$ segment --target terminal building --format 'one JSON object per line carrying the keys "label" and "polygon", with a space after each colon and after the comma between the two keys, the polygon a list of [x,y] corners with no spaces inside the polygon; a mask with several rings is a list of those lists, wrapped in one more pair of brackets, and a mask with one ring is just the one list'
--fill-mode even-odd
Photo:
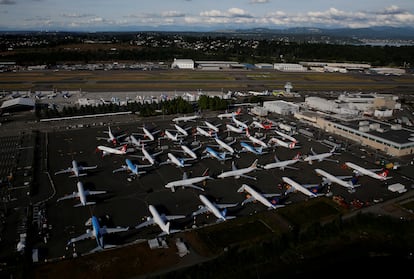
{"label": "terminal building", "polygon": [[343,115],[339,117],[330,116],[319,113],[306,111],[304,112],[299,112],[294,115],[296,118],[314,126],[327,132],[335,134],[351,140],[363,145],[371,146],[371,148],[379,150],[392,156],[401,156],[412,155],[414,150],[414,130],[402,127],[401,124],[391,124],[381,121],[364,118],[355,119],[355,117],[344,117]]}
{"label": "terminal building", "polygon": [[279,100],[275,101],[267,101],[263,102],[263,109],[264,109],[268,112],[275,113],[283,115],[288,115],[293,114],[299,111],[300,106],[296,104],[291,102],[287,102],[282,100]]}

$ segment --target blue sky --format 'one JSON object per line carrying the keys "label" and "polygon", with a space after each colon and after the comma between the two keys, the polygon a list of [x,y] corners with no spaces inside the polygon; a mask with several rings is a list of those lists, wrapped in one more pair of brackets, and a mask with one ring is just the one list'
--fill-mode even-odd
{"label": "blue sky", "polygon": [[275,28],[304,27],[322,27],[326,28],[347,27],[355,28],[377,26],[390,26],[399,27],[414,26],[414,0],[362,0],[358,1],[342,0],[216,0],[153,0],[149,1],[135,0],[0,0],[0,30],[50,30],[111,31],[129,27],[133,27],[137,30],[186,30],[195,31],[199,30],[242,29],[258,27]]}

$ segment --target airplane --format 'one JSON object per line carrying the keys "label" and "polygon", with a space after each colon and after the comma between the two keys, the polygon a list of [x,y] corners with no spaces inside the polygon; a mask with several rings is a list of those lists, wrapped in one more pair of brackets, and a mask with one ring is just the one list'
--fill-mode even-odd
{"label": "airplane", "polygon": [[185,116],[173,118],[172,121],[178,123],[182,121],[186,122],[189,121],[195,121],[196,119],[201,118],[199,115],[194,115],[190,116]]}
{"label": "airplane", "polygon": [[241,113],[241,108],[239,107],[236,112],[232,112],[228,113],[218,114],[217,117],[221,119],[226,118],[232,118],[234,116],[240,115]]}
{"label": "airplane", "polygon": [[207,131],[198,126],[196,128],[196,133],[194,134],[198,135],[202,135],[208,137],[212,137],[216,134],[212,132],[214,131]]}
{"label": "airplane", "polygon": [[233,122],[239,127],[243,127],[244,129],[248,129],[248,125],[245,123],[239,120],[233,115],[232,118]]}
{"label": "airplane", "polygon": [[285,205],[276,205],[270,202],[267,198],[280,196],[280,194],[261,194],[255,190],[250,186],[246,184],[244,184],[237,190],[238,193],[246,191],[250,196],[241,203],[241,205],[243,205],[250,202],[258,201],[270,209],[275,209],[279,207],[283,207]]}
{"label": "airplane", "polygon": [[272,124],[271,122],[267,123],[266,122],[262,123],[257,121],[254,121],[249,125],[254,127],[257,128],[267,130],[273,129],[272,128]]}
{"label": "airplane", "polygon": [[230,145],[234,143],[235,142],[237,141],[235,140],[230,143],[227,143],[223,141],[216,135],[214,138],[217,143],[218,143],[220,148],[227,150],[229,153],[233,155],[235,152],[235,151]]}
{"label": "airplane", "polygon": [[101,151],[102,151],[102,157],[110,154],[125,155],[128,153],[127,146],[126,144],[122,146],[117,148],[113,148],[101,145],[96,148]]}
{"label": "airplane", "polygon": [[256,180],[256,177],[247,176],[246,173],[248,173],[258,169],[257,166],[258,159],[256,159],[249,167],[238,169],[237,168],[233,160],[232,165],[232,170],[224,172],[223,172],[216,177],[220,178],[233,177],[237,179],[238,179],[241,177],[248,178]]}
{"label": "airplane", "polygon": [[68,195],[66,195],[58,199],[57,198],[57,202],[63,200],[75,198],[79,198],[80,199],[80,203],[73,206],[76,207],[89,205],[93,205],[96,203],[94,202],[88,202],[86,198],[86,196],[91,195],[104,194],[107,192],[105,191],[94,191],[84,190],[83,183],[79,181],[77,183],[77,187],[78,191]]}
{"label": "airplane", "polygon": [[187,131],[187,130],[191,129],[191,127],[183,128],[180,126],[176,124],[174,124],[175,127],[177,131],[183,135],[183,136],[187,136],[189,135]]}
{"label": "airplane", "polygon": [[114,135],[110,127],[109,125],[108,127],[108,131],[105,131],[103,132],[108,134],[108,136],[107,138],[101,137],[97,137],[97,139],[102,140],[100,139],[107,140],[107,142],[112,142],[115,146],[118,142],[119,144],[119,139],[125,136],[126,136],[126,134],[122,134],[117,136]]}
{"label": "airplane", "polygon": [[162,138],[171,139],[169,140],[175,141],[179,141],[181,140],[179,135],[177,132],[174,136],[169,130],[165,130],[164,135]]}
{"label": "airplane", "polygon": [[[321,169],[315,169],[315,172],[319,175],[323,176],[323,183],[326,184],[330,185],[333,183],[335,183],[348,189],[349,192],[351,193],[355,192],[355,187],[361,186],[359,184],[355,184],[357,183],[357,179],[356,177],[348,176],[335,176]],[[344,181],[346,180],[343,180],[348,178],[352,178],[348,181]]]}
{"label": "airplane", "polygon": [[126,144],[129,143],[138,148],[139,148],[144,145],[144,141],[143,141],[140,139],[136,139],[134,135],[131,135],[126,138],[127,141],[122,143],[122,144]]}
{"label": "airplane", "polygon": [[389,170],[387,169],[384,170],[380,173],[376,173],[376,171],[380,171],[383,169],[367,169],[350,162],[346,162],[345,164],[350,168],[351,168],[355,171],[354,172],[360,175],[366,175],[379,180],[383,181],[393,178],[388,176]]}
{"label": "airplane", "polygon": [[65,173],[73,173],[73,175],[68,176],[71,177],[76,177],[85,176],[88,174],[86,173],[80,173],[80,171],[88,170],[97,168],[97,165],[87,167],[78,165],[77,161],[76,160],[72,160],[72,167],[67,167],[69,168],[65,169],[55,172],[55,175]]}
{"label": "airplane", "polygon": [[262,139],[259,139],[255,137],[250,134],[248,128],[246,128],[246,135],[248,139],[252,142],[261,146],[264,148],[267,148],[268,146],[267,144],[262,141]]}
{"label": "airplane", "polygon": [[193,159],[197,159],[198,158],[194,151],[195,151],[201,148],[202,146],[203,145],[199,145],[199,146],[192,149],[185,145],[180,145],[180,146],[182,150],[174,150],[178,152],[183,152],[188,155]]}
{"label": "airplane", "polygon": [[192,160],[192,158],[177,158],[174,154],[170,153],[167,154],[168,158],[166,161],[160,163],[159,165],[170,164],[174,164],[178,167],[184,167],[191,166],[191,164],[186,164],[185,161],[190,160]]}
{"label": "airplane", "polygon": [[[204,195],[200,194],[199,197],[202,202],[204,206],[200,205],[198,210],[192,213],[193,217],[199,214],[205,213],[209,212],[214,214],[217,218],[217,222],[226,221],[226,220],[235,218],[235,216],[226,216],[228,207],[232,207],[237,206],[237,203],[231,204],[217,204],[208,200]],[[220,209],[224,209],[221,212]]]}
{"label": "airplane", "polygon": [[113,170],[113,174],[114,173],[122,171],[126,171],[130,172],[130,175],[134,175],[138,177],[140,175],[146,173],[146,171],[139,171],[139,168],[143,168],[152,166],[152,164],[143,165],[139,165],[132,163],[133,162],[129,159],[125,159],[125,165],[122,165],[120,168]]}
{"label": "airplane", "polygon": [[153,217],[147,217],[147,220],[136,226],[135,229],[137,229],[148,226],[153,225],[158,225],[162,232],[159,236],[163,236],[162,235],[174,233],[180,231],[178,230],[171,230],[170,227],[170,223],[169,221],[177,219],[185,218],[187,216],[183,215],[168,215],[160,214],[157,210],[153,205],[149,205],[149,210],[152,216]]}
{"label": "airplane", "polygon": [[339,162],[340,161],[331,159],[327,158],[329,157],[335,154],[335,152],[334,154],[336,148],[334,146],[330,151],[325,153],[321,153],[317,154],[316,151],[315,153],[311,147],[311,151],[312,155],[309,155],[302,160],[305,162],[309,162],[307,163],[312,164],[314,160],[320,162],[325,160],[334,162],[339,163]]}
{"label": "airplane", "polygon": [[242,141],[240,144],[242,148],[243,149],[239,152],[243,152],[245,151],[253,153],[257,155],[261,155],[267,153],[263,151],[263,147],[262,146],[258,147],[253,147],[255,146],[250,145],[247,143]]}
{"label": "airplane", "polygon": [[208,179],[214,179],[209,176],[208,175],[208,169],[206,169],[206,171],[201,175],[203,176],[188,178],[188,177],[186,172],[185,171],[182,178],[183,179],[170,182],[165,185],[165,188],[170,188],[172,192],[175,192],[175,187],[191,187],[198,190],[204,191],[205,190],[201,187],[194,185],[196,183],[202,182]]}
{"label": "airplane", "polygon": [[103,236],[107,234],[122,232],[126,231],[130,228],[128,227],[124,227],[108,228],[105,226],[101,227],[99,223],[99,221],[97,217],[93,215],[86,223],[87,224],[91,224],[92,226],[92,230],[88,229],[85,233],[77,237],[70,239],[70,241],[66,244],[69,245],[75,242],[89,238],[95,238],[95,239],[97,243],[97,247],[90,252],[93,252],[114,247],[117,245],[108,245],[104,243]]}
{"label": "airplane", "polygon": [[207,146],[203,153],[206,153],[206,155],[202,156],[201,159],[208,158],[214,158],[220,161],[224,161],[228,159],[230,159],[230,157],[226,157],[227,153],[225,152],[219,153],[217,152],[212,148],[208,146]]}
{"label": "airplane", "polygon": [[279,168],[280,170],[284,170],[286,168],[294,169],[297,170],[298,168],[290,166],[300,161],[300,156],[299,152],[296,156],[289,160],[282,161],[281,162],[275,154],[274,158],[275,162],[267,164],[262,166],[262,168],[268,170],[268,169]]}
{"label": "airplane", "polygon": [[217,128],[221,125],[219,124],[220,125],[215,125],[207,121],[204,121],[204,122],[210,130],[212,130],[217,133],[219,132],[219,128]]}
{"label": "airplane", "polygon": [[226,128],[228,129],[224,130],[228,132],[233,132],[241,134],[242,133],[244,133],[245,128],[241,127],[234,127],[234,126],[230,124],[226,124]]}
{"label": "airplane", "polygon": [[281,146],[290,149],[294,149],[296,144],[297,143],[293,141],[291,142],[287,142],[274,137],[273,137],[268,141],[268,145],[270,145],[274,144],[276,146]]}
{"label": "airplane", "polygon": [[154,141],[155,139],[154,135],[160,132],[162,130],[153,131],[155,132],[150,132],[146,127],[142,127],[143,133],[144,134],[139,134],[137,133],[138,135],[142,135],[147,138],[149,139],[145,140],[143,141],[145,142],[150,141]]}
{"label": "airplane", "polygon": [[291,179],[287,177],[282,177],[282,179],[286,184],[290,185],[290,187],[285,193],[285,195],[296,190],[301,192],[306,195],[312,198],[320,196],[320,194],[316,194],[309,190],[308,188],[316,187],[320,185],[315,184],[309,185],[302,185]]}
{"label": "airplane", "polygon": [[142,149],[143,156],[137,155],[133,155],[140,158],[143,160],[147,160],[151,165],[154,165],[156,162],[155,157],[163,152],[162,150],[158,152],[151,154],[146,150],[144,146],[143,145],[141,151]]}
{"label": "airplane", "polygon": [[281,137],[282,137],[283,140],[287,140],[286,139],[292,142],[293,142],[297,143],[298,141],[297,139],[291,136],[286,134],[279,131],[274,131]]}

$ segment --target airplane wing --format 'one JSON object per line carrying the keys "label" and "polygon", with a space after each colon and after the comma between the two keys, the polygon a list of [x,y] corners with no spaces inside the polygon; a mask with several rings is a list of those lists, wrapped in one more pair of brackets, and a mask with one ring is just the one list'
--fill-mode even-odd
{"label": "airplane wing", "polygon": [[93,166],[85,166],[87,167],[81,166],[80,165],[79,170],[85,170],[96,169],[97,167],[97,165]]}
{"label": "airplane wing", "polygon": [[211,210],[206,206],[200,206],[200,208],[196,211],[192,213],[192,217],[193,216],[209,212]]}
{"label": "airplane wing", "polygon": [[58,199],[57,202],[61,201],[62,200],[70,199],[79,197],[79,193],[78,192],[74,192],[73,194],[66,195]]}
{"label": "airplane wing", "polygon": [[148,226],[155,224],[154,219],[152,218],[148,218],[147,221],[145,221],[141,223],[136,226],[135,225],[135,229],[137,229]]}
{"label": "airplane wing", "polygon": [[229,207],[233,207],[239,205],[236,203],[232,203],[234,204],[215,204],[216,207],[222,209]]}
{"label": "airplane wing", "polygon": [[169,221],[179,219],[185,218],[187,216],[183,215],[164,215],[164,218]]}
{"label": "airplane wing", "polygon": [[72,172],[72,168],[68,168],[66,169],[65,169],[55,172],[55,175],[59,174]]}
{"label": "airplane wing", "polygon": [[242,206],[246,204],[247,203],[253,202],[257,199],[256,198],[252,196],[250,197],[245,199],[241,204]]}
{"label": "airplane wing", "polygon": [[93,236],[93,232],[91,231],[87,231],[87,232],[77,237],[70,239],[70,241],[66,244],[69,245],[75,242],[86,239],[94,237]]}
{"label": "airplane wing", "polygon": [[238,176],[250,179],[257,180],[257,178],[252,176],[244,175],[246,174],[242,174]]}
{"label": "airplane wing", "polygon": [[101,228],[101,232],[102,236],[104,234],[108,234],[120,232],[126,231],[130,228],[128,227],[121,227],[111,228],[103,227]]}
{"label": "airplane wing", "polygon": [[123,167],[113,170],[113,174],[114,173],[122,171],[126,171],[127,170],[126,166],[121,166]]}
{"label": "airplane wing", "polygon": [[85,195],[91,195],[104,194],[107,192],[105,191],[93,191],[85,190],[84,193],[85,191]]}
{"label": "airplane wing", "polygon": [[273,193],[271,194],[263,194],[264,197],[269,198],[274,197],[281,196],[281,194]]}
{"label": "airplane wing", "polygon": [[184,185],[184,187],[190,187],[198,190],[205,191],[204,188],[191,184],[187,184],[189,185]]}

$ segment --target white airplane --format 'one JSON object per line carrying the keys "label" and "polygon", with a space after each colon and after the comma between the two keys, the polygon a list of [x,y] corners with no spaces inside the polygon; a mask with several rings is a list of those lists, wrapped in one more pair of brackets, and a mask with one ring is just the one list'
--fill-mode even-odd
{"label": "white airplane", "polygon": [[164,138],[169,139],[173,141],[180,141],[181,139],[178,133],[177,132],[174,136],[169,130],[165,130],[164,133],[163,139]]}
{"label": "white airplane", "polygon": [[183,215],[169,215],[159,214],[159,213],[153,205],[149,205],[149,210],[152,216],[153,217],[147,217],[147,220],[140,224],[135,227],[137,229],[148,226],[153,225],[158,225],[162,232],[159,236],[163,236],[162,235],[174,233],[180,231],[178,230],[171,230],[170,227],[170,223],[169,221],[177,219],[185,218],[187,216]]}
{"label": "white airplane", "polygon": [[274,157],[275,162],[267,164],[262,166],[262,168],[268,170],[268,169],[279,168],[280,170],[284,170],[286,168],[294,169],[297,170],[298,168],[290,166],[300,161],[300,155],[299,153],[292,159],[288,160],[280,161],[276,155]]}
{"label": "white airplane", "polygon": [[92,216],[86,223],[87,224],[91,224],[92,226],[92,230],[88,229],[85,233],[75,238],[73,238],[66,244],[69,245],[78,241],[90,238],[95,238],[95,239],[97,243],[97,247],[90,252],[92,252],[115,247],[115,245],[108,245],[104,243],[104,241],[103,236],[107,234],[122,232],[126,231],[130,228],[128,227],[124,227],[109,228],[105,226],[103,227],[100,226],[98,219],[96,216]]}
{"label": "white airplane", "polygon": [[177,131],[183,135],[183,136],[187,136],[189,135],[187,131],[187,130],[191,129],[191,127],[183,128],[180,126],[176,124],[174,124],[175,127]]}
{"label": "white airplane", "polygon": [[258,159],[256,159],[249,167],[238,169],[237,168],[233,160],[232,165],[232,170],[224,172],[223,172],[216,177],[220,178],[233,177],[237,179],[238,179],[241,177],[252,179],[256,180],[256,177],[247,176],[246,174],[258,169],[257,165]]}
{"label": "white airplane", "polygon": [[262,123],[257,121],[254,121],[249,125],[252,126],[255,128],[264,129],[264,130],[268,130],[272,129],[272,124],[271,122],[267,123],[266,122]]}
{"label": "white airplane", "polygon": [[235,126],[242,127],[245,129],[248,129],[248,125],[245,123],[239,120],[234,116],[232,116],[232,118],[233,122],[237,125]]}
{"label": "white airplane", "polygon": [[241,108],[238,108],[236,112],[232,112],[228,113],[218,114],[217,117],[221,119],[226,118],[232,118],[234,116],[240,115],[241,113]]}
{"label": "white airplane", "polygon": [[208,146],[207,146],[203,153],[206,153],[206,155],[202,156],[201,159],[208,158],[214,158],[218,160],[219,161],[224,161],[228,159],[230,159],[230,157],[226,157],[227,153],[225,152],[219,153],[217,152],[212,148]]}
{"label": "white airplane", "polygon": [[114,135],[109,125],[108,127],[108,131],[105,131],[103,132],[108,134],[108,136],[107,138],[103,137],[97,137],[97,139],[102,140],[106,140],[107,142],[111,142],[115,145],[119,143],[121,138],[125,136],[126,136],[126,134],[122,134],[117,136]]}
{"label": "white airplane", "polygon": [[180,146],[182,150],[174,150],[178,152],[183,152],[188,155],[193,159],[197,159],[198,157],[196,153],[193,151],[195,151],[201,148],[203,146],[201,145],[200,145],[192,149],[185,145],[180,145]]}
{"label": "white airplane", "polygon": [[114,148],[109,147],[100,145],[100,146],[97,147],[98,150],[102,151],[102,156],[105,156],[110,154],[125,155],[128,153],[127,146],[128,145],[124,145],[120,147]]}
{"label": "white airplane", "polygon": [[158,152],[151,154],[146,150],[144,146],[143,145],[141,151],[142,149],[143,156],[138,155],[134,155],[144,160],[146,160],[152,165],[153,165],[157,162],[156,161],[155,157],[163,152],[162,150]]}
{"label": "white airplane", "polygon": [[242,148],[240,152],[246,152],[244,151],[250,152],[257,155],[261,155],[267,153],[263,151],[263,147],[262,146],[258,147],[255,147],[245,142],[240,142],[240,144]]}
{"label": "white airplane", "polygon": [[169,188],[173,192],[175,192],[175,187],[182,187],[182,188],[186,187],[190,187],[199,190],[204,191],[204,188],[194,185],[196,183],[202,182],[208,179],[213,179],[208,174],[208,169],[201,175],[203,176],[188,178],[188,177],[186,172],[183,173],[183,176],[181,180],[178,180],[170,182],[165,185],[165,188]]}
{"label": "white airplane", "polygon": [[166,161],[160,163],[159,165],[169,164],[173,164],[177,166],[178,167],[184,167],[191,166],[191,164],[186,164],[185,161],[190,160],[192,160],[192,158],[179,158],[174,155],[175,154],[169,153],[167,154],[168,158]]}
{"label": "white airplane", "polygon": [[85,176],[88,174],[86,173],[80,173],[80,171],[88,170],[97,168],[97,165],[87,167],[78,165],[77,161],[76,160],[72,160],[72,167],[67,167],[69,168],[65,169],[55,172],[55,175],[65,173],[71,173],[73,174],[68,177],[76,177]]}
{"label": "white airplane", "polygon": [[274,144],[276,146],[281,146],[289,149],[293,149],[295,148],[296,142],[292,141],[293,142],[287,142],[277,138],[273,137],[268,141],[268,145],[270,145]]}
{"label": "white airplane", "polygon": [[212,131],[207,131],[202,128],[198,126],[196,128],[196,135],[202,135],[208,137],[212,137],[216,134]]}
{"label": "white airplane", "polygon": [[270,209],[275,209],[279,207],[283,207],[285,205],[276,205],[270,202],[267,198],[280,196],[280,194],[261,194],[255,190],[250,186],[246,184],[244,184],[236,191],[239,192],[247,192],[250,196],[241,203],[241,205],[243,205],[250,202],[258,201]]}
{"label": "white airplane", "polygon": [[130,175],[134,175],[138,177],[140,175],[146,173],[146,171],[139,171],[139,168],[143,168],[152,166],[152,164],[143,165],[139,165],[132,163],[133,162],[129,159],[125,159],[125,165],[122,165],[120,168],[113,170],[113,174],[114,173],[122,171],[126,171],[130,172]]}
{"label": "white airplane", "polygon": [[[379,180],[383,181],[393,178],[388,176],[389,170],[385,169],[386,170],[378,169],[367,169],[350,162],[346,162],[345,164],[350,168],[352,168],[356,174],[357,173],[359,175],[366,175]],[[375,171],[381,171],[383,172],[378,173]]]}
{"label": "white airplane", "polygon": [[264,148],[267,148],[268,146],[267,144],[262,141],[262,139],[259,139],[255,137],[250,134],[248,128],[246,128],[246,135],[248,139],[252,142],[261,146]]}
{"label": "white airplane", "polygon": [[[204,206],[200,205],[198,210],[192,213],[192,216],[196,216],[196,215],[209,212],[209,213],[213,213],[217,218],[217,222],[224,221],[228,220],[229,219],[235,218],[235,216],[226,216],[227,214],[227,208],[237,206],[237,203],[231,204],[217,204],[208,200],[204,195],[200,194],[199,197],[202,202]],[[221,212],[220,209],[224,209]]]}
{"label": "white airplane", "polygon": [[80,199],[80,203],[73,206],[76,207],[89,205],[93,205],[96,203],[94,202],[88,202],[86,196],[91,195],[103,194],[107,192],[105,191],[94,191],[84,190],[83,183],[79,181],[77,183],[77,187],[78,191],[68,195],[66,195],[58,199],[57,198],[57,202],[63,200],[75,198],[79,198]]}
{"label": "white airplane", "polygon": [[152,141],[156,140],[155,139],[154,135],[160,132],[162,130],[153,131],[155,132],[150,132],[146,127],[142,127],[143,133],[144,134],[140,134],[138,135],[142,135],[146,138],[148,139],[142,141],[144,141],[145,142]]}
{"label": "white airplane", "polygon": [[[355,184],[357,183],[357,179],[355,177],[349,176],[335,176],[321,169],[315,169],[315,172],[323,177],[323,183],[326,184],[330,185],[333,183],[335,183],[348,189],[349,192],[355,192],[355,187],[361,186],[359,184]],[[347,179],[350,178],[350,180],[346,181],[343,179]]]}
{"label": "white airplane", "polygon": [[281,137],[282,137],[283,140],[287,140],[286,139],[292,142],[298,143],[296,142],[298,142],[297,139],[291,136],[286,134],[279,131],[274,131]]}
{"label": "white airplane", "polygon": [[196,121],[196,119],[201,118],[199,115],[194,115],[190,116],[185,116],[173,118],[172,121],[178,123],[182,121],[184,122],[191,121]]}
{"label": "white airplane", "polygon": [[220,125],[215,125],[207,121],[204,121],[204,122],[209,129],[212,130],[217,133],[219,132],[219,128],[217,128],[221,125],[219,124]]}
{"label": "white airplane", "polygon": [[232,132],[239,133],[239,134],[244,133],[244,130],[246,130],[242,127],[234,127],[234,126],[230,124],[226,124],[226,128],[228,128],[224,131],[228,132]]}
{"label": "white airplane", "polygon": [[327,158],[335,154],[335,147],[333,147],[330,151],[325,153],[321,153],[317,154],[316,151],[315,153],[311,147],[311,151],[312,155],[309,155],[302,160],[305,162],[309,162],[307,163],[312,164],[314,160],[320,162],[325,160],[334,162],[339,163],[339,162],[340,161]]}
{"label": "white airplane", "polygon": [[302,185],[291,179],[287,177],[282,177],[282,179],[286,184],[290,185],[290,187],[285,193],[285,195],[296,190],[301,192],[306,195],[313,198],[313,197],[317,197],[321,195],[319,195],[314,193],[307,188],[311,188],[319,186],[320,185],[315,184],[311,185]]}
{"label": "white airplane", "polygon": [[131,135],[126,138],[127,140],[124,144],[129,143],[138,148],[142,147],[144,145],[144,141],[143,141],[140,139],[136,139],[134,135]]}
{"label": "white airplane", "polygon": [[229,153],[233,155],[235,152],[235,151],[230,145],[234,143],[235,142],[237,141],[235,140],[230,143],[227,143],[223,141],[216,135],[214,138],[217,143],[218,143],[220,148],[227,150]]}

